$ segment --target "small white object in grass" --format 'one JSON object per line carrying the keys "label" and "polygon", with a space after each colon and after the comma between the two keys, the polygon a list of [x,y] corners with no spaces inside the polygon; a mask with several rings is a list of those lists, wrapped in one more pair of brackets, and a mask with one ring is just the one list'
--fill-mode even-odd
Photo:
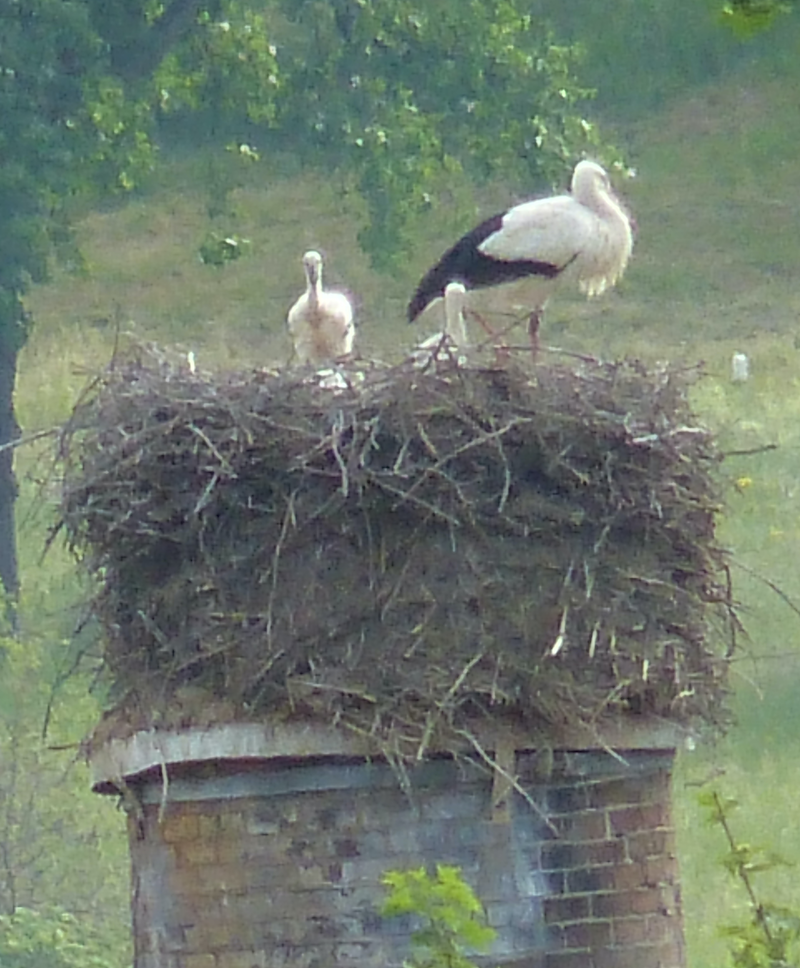
{"label": "small white object in grass", "polygon": [[731,382],[738,383],[746,382],[750,376],[750,362],[748,356],[744,353],[736,352],[732,355],[731,362]]}
{"label": "small white object in grass", "polygon": [[194,352],[190,350],[187,354],[187,362],[189,371],[193,376],[196,372],[196,358]]}

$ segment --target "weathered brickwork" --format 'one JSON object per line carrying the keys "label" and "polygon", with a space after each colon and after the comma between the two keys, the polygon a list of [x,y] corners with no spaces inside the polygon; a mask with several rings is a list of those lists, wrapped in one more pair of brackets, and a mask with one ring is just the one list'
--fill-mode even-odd
{"label": "weathered brickwork", "polygon": [[639,767],[628,776],[604,777],[603,753],[579,753],[578,774],[566,783],[552,784],[546,794],[550,817],[560,836],[541,845],[541,867],[548,872],[550,893],[543,906],[552,943],[544,961],[546,968],[679,968],[685,963],[683,941],[678,870],[671,816],[670,783],[671,756],[649,753],[627,754],[629,761]]}
{"label": "weathered brickwork", "polygon": [[403,793],[392,771],[385,764],[343,762],[245,763],[216,772],[207,765],[173,772],[166,786],[158,775],[135,783],[143,808],[130,814],[136,968],[388,968],[402,963],[412,925],[402,919],[385,921],[379,916],[381,874],[388,869],[439,863],[458,864],[483,901],[499,938],[486,964],[533,968],[677,968],[684,966],[677,868],[669,801],[671,754],[640,750],[625,754],[626,764],[602,751],[556,754],[552,769],[543,778],[535,755],[519,754],[516,773],[538,809],[514,793],[506,810],[498,804],[497,787],[485,772],[444,759],[427,763],[412,774],[412,796]]}

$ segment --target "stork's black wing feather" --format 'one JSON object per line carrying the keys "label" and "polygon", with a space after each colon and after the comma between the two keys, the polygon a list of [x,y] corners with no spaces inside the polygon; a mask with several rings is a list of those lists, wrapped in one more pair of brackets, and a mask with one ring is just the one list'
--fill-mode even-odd
{"label": "stork's black wing feather", "polygon": [[480,250],[481,244],[489,237],[502,229],[505,213],[499,213],[483,222],[459,239],[426,274],[419,284],[408,306],[408,320],[413,321],[435,298],[442,297],[447,284],[454,281],[462,282],[468,289],[489,287],[533,275],[551,278],[559,274],[561,268],[550,263],[534,260],[501,260],[484,255]]}

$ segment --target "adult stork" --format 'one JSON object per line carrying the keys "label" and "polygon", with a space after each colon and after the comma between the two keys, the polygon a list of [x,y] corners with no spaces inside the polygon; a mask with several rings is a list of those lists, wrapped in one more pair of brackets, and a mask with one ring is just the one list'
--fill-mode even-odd
{"label": "adult stork", "polygon": [[449,281],[460,281],[471,291],[525,280],[525,297],[530,308],[529,329],[532,347],[535,354],[542,311],[552,292],[563,282],[572,281],[589,297],[601,294],[622,276],[632,251],[633,238],[631,218],[613,192],[607,172],[596,162],[581,160],[574,169],[570,193],[528,201],[517,205],[484,221],[457,241],[424,276],[408,306],[408,317],[411,322],[434,300],[443,296]]}
{"label": "adult stork", "polygon": [[287,318],[288,329],[293,341],[295,354],[299,363],[318,365],[335,360],[352,352],[355,333],[352,304],[343,293],[323,290],[322,279],[322,256],[314,250],[304,253],[303,264],[307,282],[307,288],[290,309]]}

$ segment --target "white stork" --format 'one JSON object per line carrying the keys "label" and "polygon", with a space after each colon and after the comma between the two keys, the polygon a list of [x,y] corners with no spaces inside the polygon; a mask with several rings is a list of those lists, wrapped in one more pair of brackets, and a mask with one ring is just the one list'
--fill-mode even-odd
{"label": "white stork", "polygon": [[632,220],[611,189],[608,173],[598,164],[584,159],[573,170],[571,193],[524,202],[486,220],[462,237],[424,276],[408,306],[408,317],[411,322],[434,300],[443,296],[448,282],[461,281],[470,291],[525,280],[526,297],[530,306],[529,329],[532,346],[535,352],[542,311],[550,295],[561,282],[572,280],[589,297],[601,294],[621,277],[631,254],[633,241]]}
{"label": "white stork", "polygon": [[320,365],[348,355],[352,350],[355,333],[352,305],[345,295],[339,292],[325,291],[322,285],[322,257],[317,251],[308,251],[302,256],[307,283],[306,291],[297,300],[289,311],[287,319],[288,329],[293,341],[295,354],[300,364]]}

